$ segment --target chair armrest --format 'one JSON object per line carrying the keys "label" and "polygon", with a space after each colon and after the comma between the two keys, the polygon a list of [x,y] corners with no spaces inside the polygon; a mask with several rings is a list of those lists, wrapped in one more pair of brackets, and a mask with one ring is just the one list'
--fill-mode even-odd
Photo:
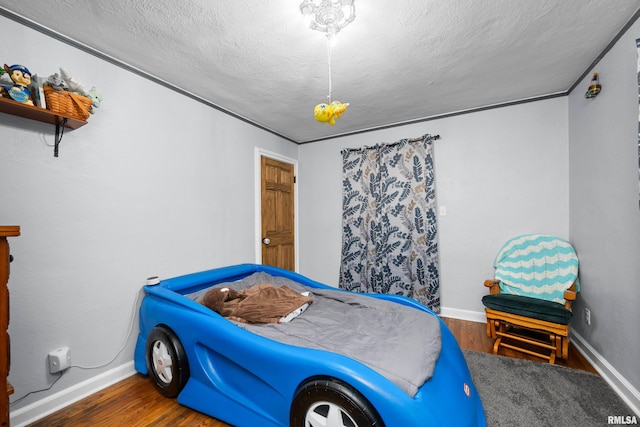
{"label": "chair armrest", "polygon": [[574,301],[575,300],[577,296],[577,292],[575,290],[576,286],[575,282],[574,282],[569,289],[568,289],[564,292],[565,306],[566,309],[571,310],[572,301]]}
{"label": "chair armrest", "polygon": [[485,287],[489,287],[490,289],[490,294],[494,295],[495,294],[500,294],[499,281],[497,280],[489,279],[491,280],[485,280],[484,285]]}
{"label": "chair armrest", "polygon": [[572,290],[566,290],[564,293],[564,299],[567,300],[571,301],[575,300],[577,296],[577,292],[576,292]]}

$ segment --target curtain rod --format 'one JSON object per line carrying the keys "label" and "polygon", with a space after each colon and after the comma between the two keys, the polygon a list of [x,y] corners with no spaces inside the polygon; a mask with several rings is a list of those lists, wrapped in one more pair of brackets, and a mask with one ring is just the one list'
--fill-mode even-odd
{"label": "curtain rod", "polygon": [[[420,137],[416,138],[412,138],[406,140],[409,142],[417,142],[422,140],[426,138],[423,137]],[[434,136],[428,135],[432,137],[430,138],[434,140],[438,140],[440,139],[440,135],[432,135]],[[398,142],[392,144],[396,144],[400,142],[399,140]]]}
{"label": "curtain rod", "polygon": [[422,137],[402,139],[396,142],[392,143],[385,144],[385,143],[378,144],[374,146],[367,146],[356,148],[348,148],[341,150],[341,153],[348,153],[363,150],[367,150],[382,146],[387,147],[392,147],[400,144],[404,142],[419,142],[425,140],[428,136],[430,140],[438,140],[441,138],[440,135],[426,135]]}

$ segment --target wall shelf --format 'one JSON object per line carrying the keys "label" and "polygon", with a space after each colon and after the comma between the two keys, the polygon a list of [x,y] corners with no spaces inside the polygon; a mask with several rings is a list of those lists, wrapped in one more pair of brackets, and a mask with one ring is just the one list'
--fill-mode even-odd
{"label": "wall shelf", "polygon": [[58,158],[58,147],[62,137],[65,128],[72,129],[76,129],[88,123],[87,121],[82,120],[41,108],[20,103],[7,98],[0,98],[0,112],[18,116],[25,118],[55,125],[56,127],[56,135],[54,149],[54,156]]}

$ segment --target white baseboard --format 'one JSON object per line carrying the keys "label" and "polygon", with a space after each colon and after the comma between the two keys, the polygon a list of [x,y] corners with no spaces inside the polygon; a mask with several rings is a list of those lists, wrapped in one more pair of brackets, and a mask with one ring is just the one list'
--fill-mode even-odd
{"label": "white baseboard", "polygon": [[[631,384],[605,359],[579,334],[572,330],[570,336],[575,347],[589,362],[601,376],[631,409],[638,416],[640,416],[640,392]],[[630,415],[628,414],[610,414],[613,415]]]}
{"label": "white baseboard", "polygon": [[11,412],[10,415],[10,426],[17,427],[25,426],[34,422],[69,405],[120,381],[136,373],[132,361],[112,369],[40,400]]}
{"label": "white baseboard", "polygon": [[446,317],[463,320],[475,322],[480,323],[486,323],[486,317],[484,312],[478,312],[466,310],[452,308],[446,307],[441,307],[441,311],[439,315],[442,317]]}

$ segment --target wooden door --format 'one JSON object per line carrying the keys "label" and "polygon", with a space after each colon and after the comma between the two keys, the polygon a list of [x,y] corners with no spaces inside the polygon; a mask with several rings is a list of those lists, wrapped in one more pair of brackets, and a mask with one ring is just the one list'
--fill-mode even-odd
{"label": "wooden door", "polygon": [[263,156],[261,156],[261,185],[262,261],[263,265],[269,265],[295,271],[294,219],[294,165]]}

